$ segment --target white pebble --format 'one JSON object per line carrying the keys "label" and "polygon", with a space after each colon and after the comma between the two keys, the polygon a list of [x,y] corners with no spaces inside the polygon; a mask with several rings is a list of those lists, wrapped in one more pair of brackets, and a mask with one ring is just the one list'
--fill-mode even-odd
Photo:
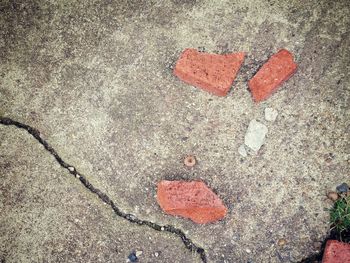
{"label": "white pebble", "polygon": [[73,172],[75,170],[74,167],[69,166],[68,169],[69,171]]}
{"label": "white pebble", "polygon": [[276,110],[272,108],[265,108],[265,119],[268,121],[274,122],[276,119],[278,115],[278,114],[277,110]]}
{"label": "white pebble", "polygon": [[248,129],[245,135],[245,145],[247,146],[254,151],[257,152],[261,147],[264,143],[265,137],[268,131],[268,128],[263,124],[253,119],[249,124]]}
{"label": "white pebble", "polygon": [[143,251],[136,251],[135,253],[136,257],[138,257],[142,255]]}
{"label": "white pebble", "polygon": [[247,152],[244,145],[242,144],[238,149],[239,154],[243,157],[247,157]]}

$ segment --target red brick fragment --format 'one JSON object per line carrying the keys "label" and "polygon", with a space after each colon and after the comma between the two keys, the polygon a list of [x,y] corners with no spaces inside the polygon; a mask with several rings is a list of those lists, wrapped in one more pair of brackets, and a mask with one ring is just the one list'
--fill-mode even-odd
{"label": "red brick fragment", "polygon": [[218,196],[201,181],[168,181],[164,180],[158,183],[157,196],[157,200],[160,206],[166,213],[177,216],[188,218],[195,222],[195,223],[202,224],[213,222],[224,218],[228,210]]}
{"label": "red brick fragment", "polygon": [[255,75],[248,83],[252,95],[255,102],[259,102],[264,100],[268,98],[272,93],[276,91],[281,84],[292,76],[295,72],[297,68],[297,65],[294,61],[293,56],[288,50],[282,49],[272,56],[261,68]]}
{"label": "red brick fragment", "polygon": [[350,244],[337,241],[338,240],[328,240],[326,244],[326,245],[322,261],[322,263],[350,263]]}
{"label": "red brick fragment", "polygon": [[176,64],[174,71],[174,74],[183,81],[189,84],[200,88],[219,96],[226,96],[237,74],[244,59],[245,55],[243,52],[220,55],[216,54],[210,54],[202,52],[198,52],[197,50],[188,48],[184,50]]}

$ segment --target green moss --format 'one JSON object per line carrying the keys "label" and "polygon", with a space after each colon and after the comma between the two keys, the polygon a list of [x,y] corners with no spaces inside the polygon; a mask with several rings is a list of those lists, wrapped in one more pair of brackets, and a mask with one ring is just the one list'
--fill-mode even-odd
{"label": "green moss", "polygon": [[333,207],[330,211],[330,218],[332,226],[333,229],[337,230],[340,234],[344,231],[349,231],[350,229],[350,195],[346,196],[344,195],[339,199],[335,202]]}

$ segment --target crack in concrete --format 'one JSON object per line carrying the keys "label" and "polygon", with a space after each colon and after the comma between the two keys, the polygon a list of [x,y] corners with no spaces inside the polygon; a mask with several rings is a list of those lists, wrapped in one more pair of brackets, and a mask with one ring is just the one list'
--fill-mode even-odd
{"label": "crack in concrete", "polygon": [[0,117],[0,124],[7,126],[14,126],[20,129],[26,130],[29,134],[33,136],[39,143],[43,145],[46,150],[52,155],[53,155],[57,162],[71,174],[80,180],[80,181],[89,191],[98,196],[103,202],[107,204],[112,208],[116,215],[125,219],[132,223],[140,225],[145,225],[157,231],[166,231],[176,235],[180,237],[186,248],[191,251],[198,253],[203,263],[206,263],[207,261],[206,253],[204,249],[193,243],[191,239],[187,237],[183,231],[170,225],[161,225],[154,223],[150,221],[144,220],[138,218],[132,214],[128,214],[119,209],[115,203],[111,200],[109,196],[97,188],[92,185],[82,174],[78,172],[76,168],[63,160],[56,151],[50,144],[40,137],[40,132],[36,129],[30,126],[20,122],[14,120],[10,118]]}

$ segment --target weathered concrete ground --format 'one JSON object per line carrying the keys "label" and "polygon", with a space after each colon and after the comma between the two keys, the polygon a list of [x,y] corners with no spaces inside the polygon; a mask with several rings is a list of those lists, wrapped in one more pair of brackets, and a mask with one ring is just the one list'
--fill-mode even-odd
{"label": "weathered concrete ground", "polygon": [[188,250],[184,250],[181,240],[169,233],[162,234],[144,226],[138,226],[116,216],[111,209],[106,209],[105,205],[97,199],[63,169],[58,164],[44,149],[40,144],[25,132],[17,129],[0,127],[2,142],[0,147],[1,153],[0,166],[2,170],[2,179],[0,187],[1,195],[1,204],[0,231],[1,235],[0,250],[0,257],[7,262],[124,262],[127,257],[133,250],[142,251],[142,262],[172,262],[174,258],[182,262],[199,262],[198,256],[193,254]]}
{"label": "weathered concrete ground", "polygon": [[[317,251],[318,244],[327,235],[329,202],[325,199],[325,192],[343,182],[349,182],[349,168],[350,4],[348,0],[330,1],[206,1],[11,1],[2,0],[0,4],[0,114],[36,128],[65,161],[75,166],[91,183],[109,196],[120,209],[139,218],[163,225],[169,224],[183,230],[193,243],[204,249],[209,262],[296,262]],[[143,250],[139,262],[200,262],[199,254],[188,251],[177,235],[133,224],[115,215],[112,210],[58,164],[52,156],[29,133],[15,127],[0,125],[0,259],[9,262],[125,262],[131,250]],[[247,58],[233,88],[227,97],[219,98],[184,84],[172,75],[172,66],[183,49],[188,47],[204,47],[206,51],[219,53],[241,51],[247,52]],[[160,179],[202,179],[215,190],[229,208],[229,215],[222,222],[200,226],[187,220],[164,215],[155,201],[156,184]],[[278,92],[265,102],[254,105],[247,89],[247,81],[267,58],[281,47],[294,52],[299,70]],[[265,144],[258,154],[243,158],[237,153],[251,118],[267,124],[269,130]],[[265,107],[276,108],[280,112],[275,123],[267,123],[263,117]],[[185,169],[181,160],[188,153],[196,155],[199,164],[191,170]],[[276,245],[282,237],[288,241],[284,247]]]}

